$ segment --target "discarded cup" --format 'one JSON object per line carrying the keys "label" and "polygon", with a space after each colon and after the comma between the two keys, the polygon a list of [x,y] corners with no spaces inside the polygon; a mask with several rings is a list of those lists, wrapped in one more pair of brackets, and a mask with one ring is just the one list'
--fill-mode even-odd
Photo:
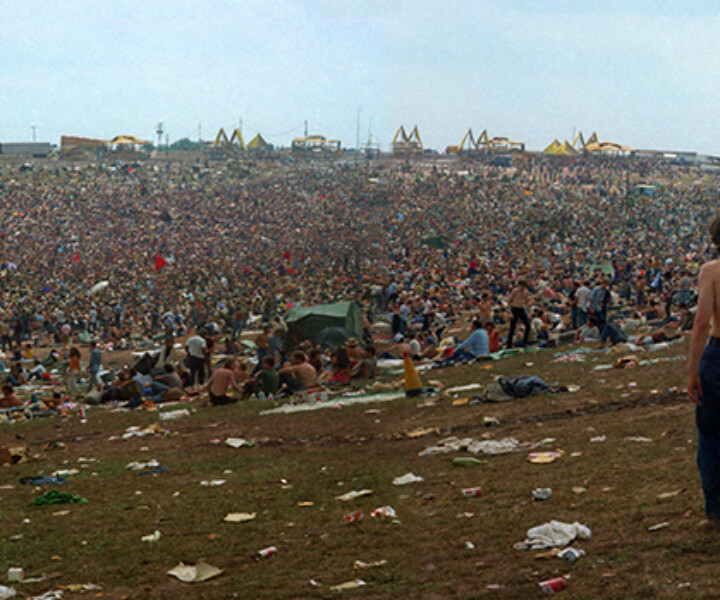
{"label": "discarded cup", "polygon": [[8,569],[8,582],[21,582],[24,578],[24,571],[22,567],[12,567]]}
{"label": "discarded cup", "polygon": [[474,497],[478,497],[482,495],[482,491],[481,487],[477,486],[479,487],[466,488],[462,490],[462,495],[467,498]]}
{"label": "discarded cup", "polygon": [[258,551],[258,554],[259,558],[267,558],[273,556],[277,554],[277,549],[275,546],[271,546],[262,549]]}
{"label": "discarded cup", "polygon": [[535,488],[532,493],[534,500],[539,501],[545,500],[549,499],[552,493],[552,488]]}
{"label": "discarded cup", "polygon": [[566,587],[565,581],[562,577],[559,577],[548,580],[539,583],[540,586],[546,594],[551,595],[557,592],[564,590]]}

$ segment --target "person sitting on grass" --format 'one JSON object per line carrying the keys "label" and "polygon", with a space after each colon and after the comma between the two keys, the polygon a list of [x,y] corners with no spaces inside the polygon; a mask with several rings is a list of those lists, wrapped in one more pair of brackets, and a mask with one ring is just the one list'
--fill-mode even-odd
{"label": "person sitting on grass", "polygon": [[463,361],[471,361],[481,356],[485,356],[489,355],[489,337],[487,332],[483,327],[482,321],[480,319],[473,321],[473,331],[467,339],[456,347],[451,355],[442,361],[442,365],[448,365]]}
{"label": "person sitting on grass", "polygon": [[278,372],[280,376],[280,381],[283,387],[283,394],[291,395],[299,391],[317,386],[318,380],[317,370],[307,361],[305,353],[301,351],[294,351],[291,358],[292,363],[286,363]]}
{"label": "person sitting on grass", "polygon": [[317,380],[331,384],[344,384],[350,381],[352,372],[351,363],[347,349],[340,346],[332,356],[332,367],[330,371],[324,371]]}
{"label": "person sitting on grass", "polygon": [[242,400],[248,400],[253,393],[259,396],[263,394],[264,397],[268,398],[275,394],[280,386],[279,376],[274,367],[274,360],[272,356],[266,354],[261,361],[261,368],[255,377],[250,378],[243,384],[243,391]]}
{"label": "person sitting on grass", "polygon": [[8,383],[2,385],[2,391],[3,395],[0,398],[0,408],[13,408],[22,407],[23,404],[19,397],[14,393],[14,389],[12,385]]}
{"label": "person sitting on grass", "polygon": [[229,404],[237,401],[237,398],[228,395],[228,390],[231,388],[240,393],[244,392],[242,386],[237,383],[236,376],[237,361],[233,358],[230,358],[225,361],[224,365],[213,372],[204,388],[209,392],[210,404],[214,406]]}

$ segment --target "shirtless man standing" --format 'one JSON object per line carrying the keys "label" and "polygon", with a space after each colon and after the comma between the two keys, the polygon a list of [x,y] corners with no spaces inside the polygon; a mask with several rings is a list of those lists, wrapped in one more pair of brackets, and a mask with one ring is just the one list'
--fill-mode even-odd
{"label": "shirtless man standing", "polygon": [[[687,392],[690,398],[696,405],[696,424],[698,432],[697,460],[705,501],[707,520],[702,526],[712,529],[720,529],[720,262],[719,258],[706,263],[701,267],[699,275],[699,298],[691,337],[690,350],[687,368]],[[720,216],[711,221],[710,233],[713,244],[720,250]]]}

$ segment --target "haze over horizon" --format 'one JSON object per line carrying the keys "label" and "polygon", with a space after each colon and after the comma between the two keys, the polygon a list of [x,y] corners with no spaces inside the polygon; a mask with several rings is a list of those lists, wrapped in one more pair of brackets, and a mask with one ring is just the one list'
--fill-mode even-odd
{"label": "haze over horizon", "polygon": [[212,139],[221,127],[231,131],[241,120],[246,141],[259,132],[272,144],[287,146],[309,120],[309,131],[342,140],[343,147],[355,147],[357,136],[364,144],[370,130],[385,151],[400,124],[409,129],[417,124],[425,146],[440,150],[458,143],[468,128],[524,142],[529,150],[541,150],[555,138],[571,140],[575,130],[632,147],[720,154],[715,132],[720,101],[720,48],[715,39],[720,26],[720,5],[707,1],[684,3],[645,0],[585,2],[566,0],[450,1],[308,0],[205,0],[142,1],[72,0],[10,2],[1,0],[0,33],[0,142],[30,141],[35,128],[37,140],[58,143],[62,134],[106,138],[125,133],[156,142],[155,127],[162,121],[171,142],[185,137]]}

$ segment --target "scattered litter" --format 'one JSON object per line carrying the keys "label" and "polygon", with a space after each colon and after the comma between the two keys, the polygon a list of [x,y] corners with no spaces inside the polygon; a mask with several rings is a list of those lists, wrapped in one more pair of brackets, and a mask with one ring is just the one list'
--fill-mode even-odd
{"label": "scattered litter", "polygon": [[8,574],[7,578],[9,582],[21,582],[24,578],[24,571],[22,567],[10,567],[8,570]]}
{"label": "scattered litter", "polygon": [[469,403],[470,399],[469,397],[463,397],[465,398],[460,398],[453,400],[452,404],[453,406],[457,406],[464,405]]}
{"label": "scattered litter", "polygon": [[556,558],[560,551],[558,548],[552,548],[540,551],[532,556],[536,559],[547,559]]}
{"label": "scattered litter", "polygon": [[[33,596],[30,600],[62,600],[64,596],[63,595],[63,590],[51,590],[39,596]],[[4,598],[1,596],[0,594],[0,598]]]}
{"label": "scattered litter", "polygon": [[537,464],[546,464],[554,462],[559,458],[563,457],[563,453],[558,451],[547,451],[543,452],[537,452],[531,453],[527,456],[530,463]]}
{"label": "scattered litter", "polygon": [[551,361],[552,363],[575,362],[585,362],[585,356],[582,354],[573,353],[560,356]]}
{"label": "scattered litter", "polygon": [[297,505],[299,507],[310,507],[314,506],[314,502],[310,501],[300,501],[302,502],[298,502]]}
{"label": "scattered litter", "polygon": [[355,560],[353,564],[353,568],[360,569],[373,568],[381,566],[387,564],[387,560],[384,559],[376,561],[370,562],[365,562],[361,560]]}
{"label": "scattered litter", "polygon": [[685,492],[687,488],[682,488],[677,490],[669,492],[665,492],[658,495],[657,498],[663,500],[661,499],[666,499],[677,496]]}
{"label": "scattered litter", "polygon": [[572,393],[576,392],[580,390],[580,386],[575,384],[571,384],[567,386],[567,391],[571,393]]}
{"label": "scattered litter", "polygon": [[370,516],[372,517],[389,518],[393,519],[398,517],[394,509],[388,505],[384,505],[386,506],[379,507],[371,511]]}
{"label": "scattered litter", "polygon": [[649,532],[653,532],[670,526],[670,522],[663,522],[651,526],[647,528]]}
{"label": "scattered litter", "polygon": [[221,479],[217,479],[215,480],[205,480],[200,482],[200,486],[213,487],[220,486],[225,484],[227,480]]}
{"label": "scattered litter", "polygon": [[6,600],[4,599],[15,597],[17,593],[15,589],[4,586],[0,586],[0,600]]}
{"label": "scattered litter", "polygon": [[571,565],[575,564],[580,557],[586,555],[586,552],[583,550],[570,547],[560,551],[557,555],[558,557],[563,559],[563,560],[567,565]]}
{"label": "scattered litter", "polygon": [[36,506],[56,504],[75,503],[81,504],[82,503],[88,503],[88,500],[76,494],[74,495],[63,492],[59,492],[56,490],[51,490],[30,502],[30,505]]}
{"label": "scattered litter", "polygon": [[537,501],[541,501],[546,500],[550,498],[552,494],[552,488],[537,488],[532,491],[533,499]]}
{"label": "scattered litter", "polygon": [[[281,414],[312,411],[327,408],[333,408],[337,406],[336,402],[309,402],[301,404],[284,404],[278,407],[260,412],[261,415],[272,414]],[[342,404],[345,406],[375,402],[386,402],[406,397],[403,390],[398,392],[389,392],[365,394],[356,396],[344,397]]]}
{"label": "scattered litter", "polygon": [[630,436],[624,438],[624,442],[629,442],[650,443],[654,441],[650,438],[645,437],[641,436]]}
{"label": "scattered litter", "polygon": [[350,523],[355,522],[362,520],[365,516],[363,512],[359,510],[347,514],[342,518],[346,523]]}
{"label": "scattered litter", "polygon": [[81,472],[77,469],[65,469],[61,470],[58,470],[51,473],[51,476],[58,477],[62,477],[66,478],[69,476],[76,475],[80,473]]}
{"label": "scattered litter", "polygon": [[546,594],[550,595],[563,590],[566,589],[566,585],[565,581],[562,577],[558,577],[553,579],[547,580],[539,583],[540,586]]}
{"label": "scattered litter", "polygon": [[21,445],[16,445],[4,447],[0,447],[0,465],[15,464],[26,462],[29,459],[28,446],[23,444]]}
{"label": "scattered litter", "polygon": [[472,383],[474,384],[470,384],[459,386],[453,387],[445,390],[446,393],[451,394],[455,393],[468,391],[479,390],[483,388],[482,384],[476,383]]}
{"label": "scattered litter", "polygon": [[277,549],[274,545],[258,550],[258,559],[264,558],[268,558],[277,554]]}
{"label": "scattered litter", "polygon": [[161,536],[161,532],[159,530],[155,530],[154,533],[144,536],[141,539],[142,542],[153,543],[159,541]]}
{"label": "scattered litter", "polygon": [[333,586],[332,585],[329,589],[333,591],[340,591],[359,588],[366,585],[366,582],[361,579],[356,579]]}
{"label": "scattered litter", "polygon": [[223,520],[224,522],[238,523],[250,521],[256,518],[256,512],[249,513],[245,512],[240,512],[238,513],[230,513],[225,516]]}
{"label": "scattered litter", "polygon": [[181,562],[180,564],[167,572],[167,574],[175,577],[181,581],[187,583],[202,582],[222,574],[223,570],[213,566],[203,561],[199,561],[196,565],[186,565]]}
{"label": "scattered litter", "polygon": [[90,583],[85,584],[70,584],[63,586],[63,590],[75,593],[82,593],[90,591],[98,591],[102,590],[102,587],[98,585]]}
{"label": "scattered litter", "polygon": [[69,510],[62,510],[52,513],[52,516],[60,517],[61,516],[65,516],[69,514],[70,514],[71,511]]}
{"label": "scattered litter", "polygon": [[483,419],[483,424],[487,427],[498,425],[500,425],[500,420],[494,417],[485,416]]}
{"label": "scattered litter", "polygon": [[590,439],[589,441],[592,443],[601,443],[606,441],[606,435],[600,435],[602,436],[597,436]]}
{"label": "scattered litter", "polygon": [[570,524],[553,520],[542,525],[531,528],[527,531],[527,539],[514,545],[514,549],[541,549],[555,547],[563,547],[567,545],[577,538],[588,539],[591,537],[591,530],[586,526],[577,522]]}
{"label": "scattered litter", "polygon": [[424,436],[433,433],[438,433],[440,429],[436,428],[419,428],[414,430],[406,432],[405,435],[410,438],[415,438]]}
{"label": "scattered litter", "polygon": [[313,586],[314,587],[323,587],[323,584],[313,579],[309,580],[309,585]]}
{"label": "scattered litter", "polygon": [[66,481],[64,477],[60,476],[38,476],[36,477],[24,477],[19,479],[19,483],[26,485],[32,485],[36,486],[44,484],[59,485],[64,484]]}
{"label": "scattered litter", "polygon": [[254,447],[254,443],[249,441],[242,438],[229,438],[225,440],[226,445],[236,449],[243,447]]}
{"label": "scattered litter", "polygon": [[423,478],[412,473],[408,473],[397,477],[393,479],[393,485],[397,486],[410,484],[412,483],[416,483],[424,481]]}
{"label": "scattered litter", "polygon": [[372,490],[366,489],[356,491],[351,491],[344,494],[336,497],[336,500],[343,501],[349,501],[355,499],[359,497],[370,495],[372,494]]}
{"label": "scattered litter", "polygon": [[586,492],[587,490],[586,488],[577,486],[579,487],[574,487],[573,486],[572,491],[577,494],[582,494]]}
{"label": "scattered litter", "polygon": [[131,469],[135,471],[141,471],[146,469],[150,469],[161,466],[160,464],[156,459],[152,459],[152,460],[144,462],[137,461],[133,461],[127,464],[126,467],[127,469]]}
{"label": "scattered litter", "polygon": [[[166,434],[167,432],[157,423],[156,423],[144,428],[140,428],[139,426],[131,426],[127,428],[125,432],[121,437],[123,439],[129,439],[133,437],[143,437],[148,435],[161,434]],[[112,440],[117,439],[117,436],[112,436],[108,439]]]}
{"label": "scattered litter", "polygon": [[510,437],[504,438],[500,440],[477,440],[473,438],[467,438],[461,439],[454,436],[440,440],[435,446],[429,447],[419,453],[419,456],[424,456],[461,451],[465,451],[475,454],[483,453],[487,454],[496,455],[514,452],[522,450],[529,450],[556,441],[551,438],[544,439],[534,444],[524,443],[520,443],[517,439]]}
{"label": "scattered litter", "polygon": [[170,411],[162,413],[162,412],[158,414],[160,420],[174,420],[186,416],[190,416],[190,411],[187,409],[178,409],[176,410]]}
{"label": "scattered litter", "polygon": [[471,550],[475,549],[475,546],[473,542],[469,541],[465,541],[464,545],[466,549]]}

